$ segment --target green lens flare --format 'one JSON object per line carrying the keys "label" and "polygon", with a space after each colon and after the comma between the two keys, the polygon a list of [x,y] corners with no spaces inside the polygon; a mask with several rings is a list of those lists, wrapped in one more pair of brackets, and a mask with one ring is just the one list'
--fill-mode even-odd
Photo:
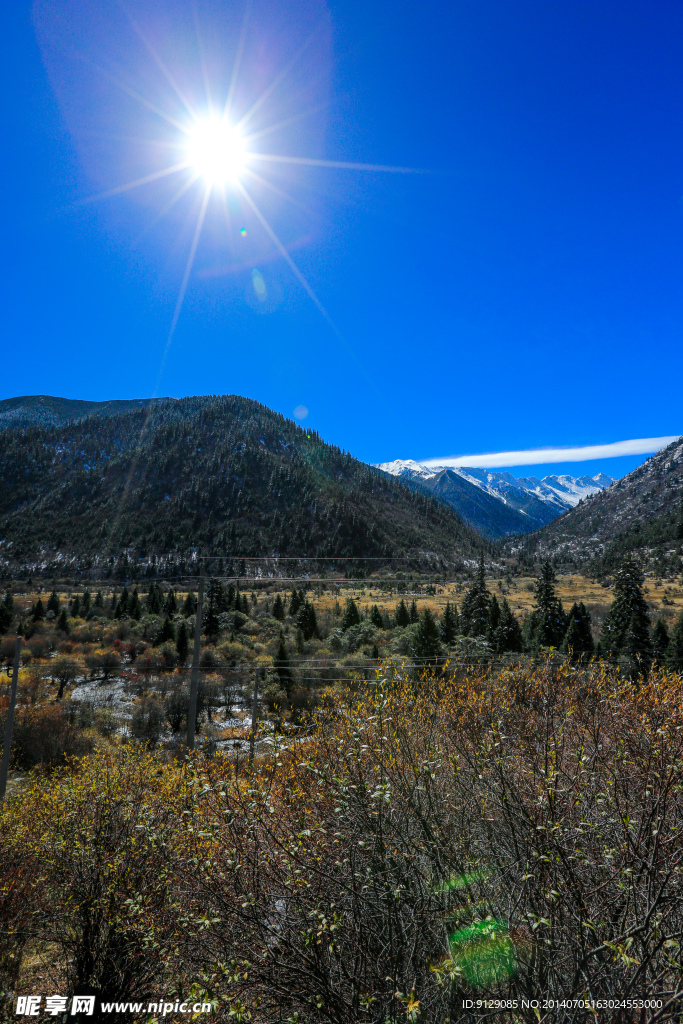
{"label": "green lens flare", "polygon": [[476,882],[484,880],[491,873],[487,871],[476,871],[474,872],[454,875],[445,881],[435,886],[434,891],[439,892],[443,892],[461,889],[469,886]]}
{"label": "green lens flare", "polygon": [[504,923],[498,919],[474,923],[451,934],[449,938],[452,961],[460,970],[467,981],[474,987],[488,987],[513,975],[516,968],[516,962],[514,944]]}

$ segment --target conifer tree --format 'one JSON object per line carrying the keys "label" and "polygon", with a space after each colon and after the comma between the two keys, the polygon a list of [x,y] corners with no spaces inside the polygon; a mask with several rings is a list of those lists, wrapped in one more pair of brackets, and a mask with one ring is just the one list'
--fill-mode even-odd
{"label": "conifer tree", "polygon": [[591,657],[594,652],[594,644],[591,627],[591,617],[583,602],[577,603],[575,602],[569,612],[569,622],[562,646],[563,651],[570,654],[573,661]]}
{"label": "conifer tree", "polygon": [[416,659],[422,663],[435,662],[441,653],[440,632],[430,609],[425,607],[420,615],[418,624],[413,643],[413,653]]}
{"label": "conifer tree", "polygon": [[176,638],[176,648],[179,664],[182,667],[186,663],[189,651],[189,634],[186,622],[182,621],[178,628]]}
{"label": "conifer tree", "polygon": [[296,648],[297,654],[302,655],[305,653],[304,639],[304,635],[301,628],[297,627],[295,639]]}
{"label": "conifer tree", "polygon": [[460,616],[460,628],[463,635],[475,637],[486,635],[489,622],[489,614],[490,596],[486,584],[484,557],[482,552],[475,580],[472,586],[467,592],[462,604]]}
{"label": "conifer tree", "polygon": [[169,615],[166,615],[155,641],[156,645],[169,641],[175,641],[175,629],[172,621]]}
{"label": "conifer tree", "polygon": [[0,631],[4,632],[8,630],[14,618],[14,600],[12,592],[8,589],[5,593],[2,603],[0,605]]}
{"label": "conifer tree", "polygon": [[406,605],[404,599],[401,600],[395,611],[395,625],[403,628],[410,624],[410,616]]}
{"label": "conifer tree", "polygon": [[303,639],[307,641],[313,637],[318,635],[318,631],[316,615],[314,605],[306,600],[299,610],[297,618],[297,625],[302,634]]}
{"label": "conifer tree", "polygon": [[164,598],[159,584],[152,582],[150,585],[146,600],[147,608],[149,614],[156,615],[160,614],[163,608]]}
{"label": "conifer tree", "polygon": [[92,600],[90,592],[87,588],[83,595],[81,603],[81,613],[83,617],[87,617],[91,609],[92,604]]}
{"label": "conifer tree", "polygon": [[289,697],[292,686],[292,672],[283,633],[280,630],[279,642],[275,658],[273,662],[273,666],[279,678],[281,684]]}
{"label": "conifer tree", "polygon": [[59,616],[57,622],[57,628],[66,634],[69,634],[70,630],[67,615],[66,608],[62,608]]}
{"label": "conifer tree", "polygon": [[119,619],[123,617],[127,617],[129,612],[129,593],[127,587],[124,586],[116,606],[115,613],[114,611],[115,617]]}
{"label": "conifer tree", "polygon": [[272,614],[274,618],[280,621],[283,621],[285,617],[285,611],[282,599],[278,593],[274,602],[273,607]]}
{"label": "conifer tree", "polygon": [[103,597],[102,592],[98,590],[95,599],[94,603],[94,607],[99,609],[103,609],[104,605],[104,601]]}
{"label": "conifer tree", "polygon": [[361,620],[358,608],[353,598],[350,598],[347,603],[343,618],[342,617],[341,628],[344,632],[352,626],[359,624]]}
{"label": "conifer tree", "polygon": [[410,623],[413,624],[417,623],[419,620],[419,614],[417,606],[415,599],[413,600],[410,607],[409,615]]}
{"label": "conifer tree", "polygon": [[33,621],[36,622],[45,618],[45,610],[42,601],[39,597],[35,605],[34,605],[32,617]]}
{"label": "conifer tree", "polygon": [[132,619],[137,620],[141,619],[142,609],[137,588],[135,588],[129,602],[129,614]]}
{"label": "conifer tree", "polygon": [[302,602],[301,596],[294,586],[291,594],[289,604],[289,613],[293,618],[298,612]]}
{"label": "conifer tree", "polygon": [[447,601],[441,623],[441,641],[448,646],[453,645],[458,634],[458,619],[457,606]]}
{"label": "conifer tree", "polygon": [[370,610],[370,622],[378,628],[382,629],[384,625],[382,615],[375,603]]}
{"label": "conifer tree", "polygon": [[59,596],[55,590],[53,590],[47,603],[47,611],[52,611],[56,617],[59,614],[60,606]]}
{"label": "conifer tree", "polygon": [[173,588],[170,588],[166,596],[164,604],[164,610],[166,614],[171,616],[177,613],[178,607],[176,596]]}
{"label": "conifer tree", "polygon": [[[627,559],[615,574],[614,585],[614,600],[604,621],[601,632],[601,649],[607,656],[615,657],[622,653],[639,653],[639,661],[643,664],[649,664],[651,649],[649,633],[649,614],[643,592],[643,575],[638,565],[633,560]],[[627,650],[627,635],[629,637]]]}
{"label": "conifer tree", "polygon": [[203,628],[206,635],[210,640],[215,640],[219,632],[220,626],[219,619],[219,615],[222,609],[224,594],[220,581],[211,578],[207,591],[207,596],[206,607],[203,614]]}
{"label": "conifer tree", "polygon": [[681,613],[672,631],[667,651],[666,663],[668,668],[678,672],[683,672],[683,613]]}
{"label": "conifer tree", "polygon": [[488,632],[492,635],[499,626],[501,614],[501,609],[495,594],[492,594],[489,606],[489,615]]}
{"label": "conifer tree", "polygon": [[498,624],[491,636],[491,642],[494,653],[500,654],[506,652],[520,653],[523,649],[523,637],[521,628],[505,597],[500,608]]}
{"label": "conifer tree", "polygon": [[543,565],[535,589],[536,608],[530,617],[529,630],[530,647],[535,650],[542,646],[549,647],[561,647],[568,625],[567,618],[563,610],[561,601],[557,599],[555,587],[556,579],[555,572],[550,562],[546,561]]}
{"label": "conifer tree", "polygon": [[668,630],[666,624],[662,618],[659,618],[654,627],[652,637],[652,655],[658,666],[661,667],[666,663],[667,652],[670,640]]}
{"label": "conifer tree", "polygon": [[183,605],[183,614],[185,618],[188,618],[196,612],[197,602],[194,593],[191,591],[188,592]]}

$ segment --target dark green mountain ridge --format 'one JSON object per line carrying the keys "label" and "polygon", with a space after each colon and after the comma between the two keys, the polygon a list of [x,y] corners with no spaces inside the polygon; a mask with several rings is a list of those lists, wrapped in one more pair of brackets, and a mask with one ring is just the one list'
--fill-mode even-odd
{"label": "dark green mountain ridge", "polygon": [[[71,403],[61,399],[15,399],[10,411],[30,423],[0,430],[0,568],[5,576],[29,572],[50,574],[81,571],[119,577],[196,569],[197,558],[228,559],[236,557],[288,556],[330,558],[411,559],[415,565],[446,568],[478,555],[488,545],[447,506],[431,497],[415,492],[258,403],[238,396],[206,396],[181,399],[140,400],[123,409],[116,403],[97,404]],[[45,414],[63,417],[62,422],[44,426]],[[8,408],[0,402],[0,417]]]}
{"label": "dark green mountain ridge", "polygon": [[671,560],[678,560],[683,546],[683,438],[679,438],[666,448],[647,459],[645,463],[601,492],[583,500],[577,506],[527,538],[511,540],[506,543],[506,550],[520,552],[528,557],[543,560],[550,557],[556,565],[571,569],[588,567],[596,573],[613,571],[625,557],[634,555],[646,563],[652,561],[660,566],[669,559],[672,571],[678,572],[679,568]]}

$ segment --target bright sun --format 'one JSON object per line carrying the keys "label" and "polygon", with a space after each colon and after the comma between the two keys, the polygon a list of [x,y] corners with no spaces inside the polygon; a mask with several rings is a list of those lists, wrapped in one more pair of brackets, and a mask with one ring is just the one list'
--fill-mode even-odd
{"label": "bright sun", "polygon": [[205,179],[209,185],[224,185],[237,180],[244,167],[246,153],[244,141],[237,130],[225,120],[217,117],[212,117],[197,122],[190,131],[187,147],[189,161],[197,173]]}

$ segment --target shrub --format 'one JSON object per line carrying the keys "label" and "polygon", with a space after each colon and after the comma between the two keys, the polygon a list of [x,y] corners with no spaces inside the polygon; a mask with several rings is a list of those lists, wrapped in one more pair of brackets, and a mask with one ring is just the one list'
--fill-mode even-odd
{"label": "shrub", "polygon": [[165,723],[165,717],[164,710],[157,698],[148,697],[135,709],[131,723],[131,733],[137,739],[146,741],[153,745],[157,742],[162,734]]}
{"label": "shrub", "polygon": [[51,705],[22,710],[15,719],[12,739],[11,758],[15,768],[27,770],[39,766],[52,768],[64,764],[67,758],[74,756],[82,757],[93,749],[93,740],[74,723],[69,721],[67,714],[62,706]]}

